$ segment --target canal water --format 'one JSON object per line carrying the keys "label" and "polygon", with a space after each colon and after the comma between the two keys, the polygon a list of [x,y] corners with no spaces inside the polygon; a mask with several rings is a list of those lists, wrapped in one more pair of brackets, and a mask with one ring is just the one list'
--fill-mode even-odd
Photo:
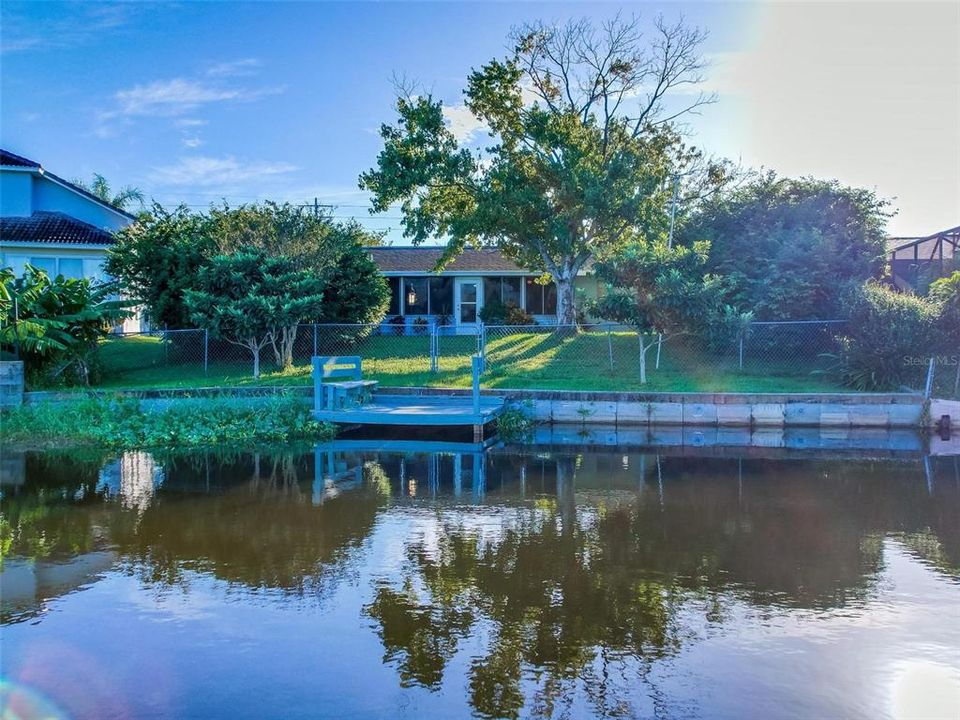
{"label": "canal water", "polygon": [[453,718],[480,717],[801,718],[956,718],[960,713],[960,472],[956,458],[924,458],[915,453],[732,451],[526,446],[491,448],[354,443],[252,452],[189,453],[7,452],[3,459],[0,666],[5,717],[86,718]]}

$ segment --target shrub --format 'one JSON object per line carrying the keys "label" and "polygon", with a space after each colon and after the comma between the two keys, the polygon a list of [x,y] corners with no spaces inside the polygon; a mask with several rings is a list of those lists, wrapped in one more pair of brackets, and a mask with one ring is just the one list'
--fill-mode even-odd
{"label": "shrub", "polygon": [[388,322],[393,328],[395,335],[403,335],[405,331],[406,323],[405,316],[398,315],[390,318]]}
{"label": "shrub", "polygon": [[844,382],[860,390],[895,390],[907,384],[918,388],[923,381],[925,366],[923,359],[936,351],[939,339],[937,329],[938,305],[930,300],[907,294],[900,293],[879,284],[870,282],[849,295],[847,304],[850,310],[850,320],[846,336],[841,339],[840,369]]}
{"label": "shrub", "polygon": [[930,287],[929,299],[939,305],[939,315],[938,326],[945,341],[949,343],[948,349],[956,350],[960,343],[960,271],[955,271],[950,276],[942,278],[932,283]]}
{"label": "shrub", "polygon": [[334,434],[331,426],[313,420],[308,404],[299,399],[287,397],[243,400],[225,398],[176,400],[159,409],[146,409],[139,399],[119,397],[110,399],[92,398],[83,401],[23,406],[3,413],[3,441],[28,443],[67,442],[122,448],[175,446],[180,447],[251,441],[268,442],[298,439],[330,439]]}
{"label": "shrub", "polygon": [[514,326],[531,325],[535,322],[533,316],[518,306],[513,301],[509,301],[505,304],[499,300],[494,299],[486,303],[480,313],[480,319],[487,325],[510,325]]}

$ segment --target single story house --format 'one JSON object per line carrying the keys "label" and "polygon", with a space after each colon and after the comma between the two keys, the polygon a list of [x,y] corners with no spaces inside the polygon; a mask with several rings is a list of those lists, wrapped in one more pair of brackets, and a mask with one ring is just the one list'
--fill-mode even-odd
{"label": "single story house", "polygon": [[[103,266],[108,249],[114,242],[113,233],[133,223],[134,216],[113,206],[78,186],[48,171],[37,162],[4,150],[0,150],[0,267],[11,267],[19,276],[28,264],[44,270],[51,276],[62,275],[69,278],[86,278],[96,281],[105,279]],[[124,329],[132,330],[138,327],[138,320],[129,320],[124,323]]]}
{"label": "single story house", "polygon": [[[471,332],[477,328],[484,305],[494,298],[505,304],[513,303],[530,313],[538,324],[556,324],[557,289],[553,283],[543,284],[537,282],[541,274],[519,266],[496,249],[466,249],[439,273],[433,271],[445,248],[440,247],[376,246],[368,248],[371,257],[389,282],[391,292],[388,320],[402,316],[408,328],[418,321],[453,327],[458,331]],[[577,288],[589,294],[596,294],[596,279],[591,275],[583,272],[576,282]]]}

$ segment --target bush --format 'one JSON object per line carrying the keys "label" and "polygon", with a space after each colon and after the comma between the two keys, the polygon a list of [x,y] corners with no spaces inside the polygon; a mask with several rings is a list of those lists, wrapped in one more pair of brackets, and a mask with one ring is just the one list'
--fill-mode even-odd
{"label": "bush", "polygon": [[509,325],[514,326],[531,325],[535,322],[533,316],[518,306],[510,300],[505,304],[499,300],[494,299],[486,303],[480,313],[480,319],[487,325]]}
{"label": "bush", "polygon": [[314,420],[308,404],[295,397],[240,400],[225,398],[175,400],[160,409],[145,409],[139,399],[118,397],[110,399],[91,398],[83,401],[24,406],[5,412],[2,421],[4,441],[35,444],[48,442],[85,444],[121,448],[176,446],[198,446],[238,442],[276,442],[297,439],[330,439],[334,433],[331,426]]}
{"label": "bush", "polygon": [[929,299],[939,305],[939,316],[938,325],[944,339],[948,344],[947,349],[956,350],[960,344],[960,271],[955,271],[950,276],[939,279],[930,285]]}
{"label": "bush", "polygon": [[850,294],[847,304],[850,310],[850,320],[846,336],[841,339],[840,369],[844,382],[860,390],[896,390],[905,385],[917,388],[922,385],[926,369],[925,359],[936,351],[940,339],[937,327],[939,306],[930,300],[897,292],[887,287],[871,282]]}

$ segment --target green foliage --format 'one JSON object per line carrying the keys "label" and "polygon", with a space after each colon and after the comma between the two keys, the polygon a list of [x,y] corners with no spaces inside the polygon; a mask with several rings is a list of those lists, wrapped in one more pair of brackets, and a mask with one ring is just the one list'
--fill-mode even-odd
{"label": "green foliage", "polygon": [[529,439],[535,425],[532,415],[532,401],[527,400],[520,405],[511,405],[505,408],[497,419],[497,433],[500,439],[506,442],[516,442]]}
{"label": "green foliage", "polygon": [[[522,266],[550,274],[558,289],[558,319],[565,324],[576,323],[573,279],[592,257],[611,253],[623,245],[631,229],[655,232],[666,227],[671,175],[683,175],[685,196],[691,198],[726,181],[723,167],[705,162],[698,152],[685,146],[675,128],[667,122],[653,122],[662,108],[662,96],[676,86],[697,82],[702,34],[681,26],[657,25],[658,39],[645,48],[635,21],[616,21],[598,33],[584,21],[557,28],[534,25],[517,32],[515,51],[503,60],[494,59],[469,76],[465,92],[467,109],[491,132],[492,144],[476,155],[460,145],[445,123],[442,103],[428,94],[402,96],[397,103],[398,122],[380,128],[384,144],[375,168],[361,175],[360,186],[372,192],[374,210],[383,211],[400,203],[405,233],[416,245],[432,237],[448,237],[448,247],[440,263],[449,261],[468,245],[494,245]],[[532,92],[535,101],[524,105],[524,92]],[[635,95],[645,98],[640,104],[624,101]]]}
{"label": "green foliage", "polygon": [[116,246],[111,250],[106,268],[131,294],[145,305],[148,317],[155,325],[176,328],[191,327],[191,320],[185,299],[185,291],[195,288],[199,271],[215,257],[254,248],[270,256],[287,256],[332,289],[327,298],[331,305],[324,313],[324,321],[353,322],[374,322],[380,319],[388,302],[388,290],[362,247],[380,242],[380,236],[364,232],[356,223],[341,224],[293,205],[266,202],[262,204],[214,207],[207,213],[192,213],[183,205],[170,213],[157,204],[136,223],[118,233]]}
{"label": "green foliage", "polygon": [[651,242],[636,240],[618,254],[598,263],[595,267],[599,279],[609,285],[609,291],[589,306],[590,312],[598,317],[631,325],[641,332],[670,334],[706,328],[722,309],[718,302],[721,286],[717,279],[704,274],[709,243],[697,243],[691,248],[680,246],[669,247],[662,239]]}
{"label": "green foliage", "polygon": [[953,344],[948,346],[956,350],[960,345],[960,270],[954,272],[949,276],[940,279],[931,284],[928,298],[939,306],[939,315],[938,326],[946,341]]}
{"label": "green foliage", "polygon": [[285,368],[292,366],[292,351],[298,323],[317,320],[321,314],[323,281],[311,271],[298,265],[293,259],[283,256],[269,256],[263,249],[247,249],[232,254],[216,256],[198,270],[195,289],[186,290],[185,299],[191,320],[199,327],[207,329],[213,339],[222,339],[250,350],[254,360],[254,377],[259,377],[259,352],[268,343],[272,344],[278,366]]}
{"label": "green foliage", "polygon": [[520,326],[531,325],[535,323],[533,316],[518,306],[515,302],[511,301],[504,303],[498,299],[493,299],[485,303],[480,313],[480,318],[486,325],[505,325]]}
{"label": "green foliage", "polygon": [[184,292],[193,286],[199,269],[218,250],[210,229],[209,219],[202,214],[191,213],[184,205],[170,212],[156,203],[149,213],[116,234],[116,242],[109,252],[105,266],[106,271],[119,282],[126,292],[145,305],[145,315],[155,326],[175,328],[190,327],[190,317],[184,299]]}
{"label": "green foliage", "polygon": [[877,283],[868,283],[847,296],[845,304],[849,311],[850,320],[840,355],[840,371],[845,382],[859,390],[898,390],[902,386],[920,387],[926,371],[926,361],[936,349],[941,339],[937,329],[939,307],[929,300],[912,295],[900,293]]}
{"label": "green foliage", "polygon": [[353,242],[346,246],[327,281],[319,323],[374,324],[382,321],[389,306],[390,294],[388,282],[360,242]]}
{"label": "green foliage", "polygon": [[144,400],[118,397],[113,399],[92,398],[82,401],[24,406],[4,412],[2,425],[4,442],[39,444],[46,442],[91,444],[100,446],[122,448],[199,446],[225,443],[259,441],[283,441],[297,439],[328,439],[334,435],[332,426],[314,421],[308,404],[297,398],[272,398],[243,401],[225,399],[186,399],[167,403],[162,408],[148,409]]}
{"label": "green foliage", "polygon": [[108,285],[93,286],[89,280],[58,277],[52,279],[43,271],[28,266],[24,276],[17,278],[10,268],[0,269],[0,341],[7,348],[18,346],[26,371],[34,383],[77,380],[84,384],[89,384],[99,340],[108,334],[112,326],[131,314],[130,303],[112,299],[113,287]]}
{"label": "green foliage", "polygon": [[887,203],[868,190],[842,186],[836,181],[779,178],[771,171],[728,194],[721,194],[706,203],[678,232],[678,240],[687,246],[702,240],[710,241],[708,271],[726,278],[725,302],[753,313],[762,320],[829,318],[846,316],[841,300],[846,289],[881,275],[885,264],[885,224],[888,217]]}

